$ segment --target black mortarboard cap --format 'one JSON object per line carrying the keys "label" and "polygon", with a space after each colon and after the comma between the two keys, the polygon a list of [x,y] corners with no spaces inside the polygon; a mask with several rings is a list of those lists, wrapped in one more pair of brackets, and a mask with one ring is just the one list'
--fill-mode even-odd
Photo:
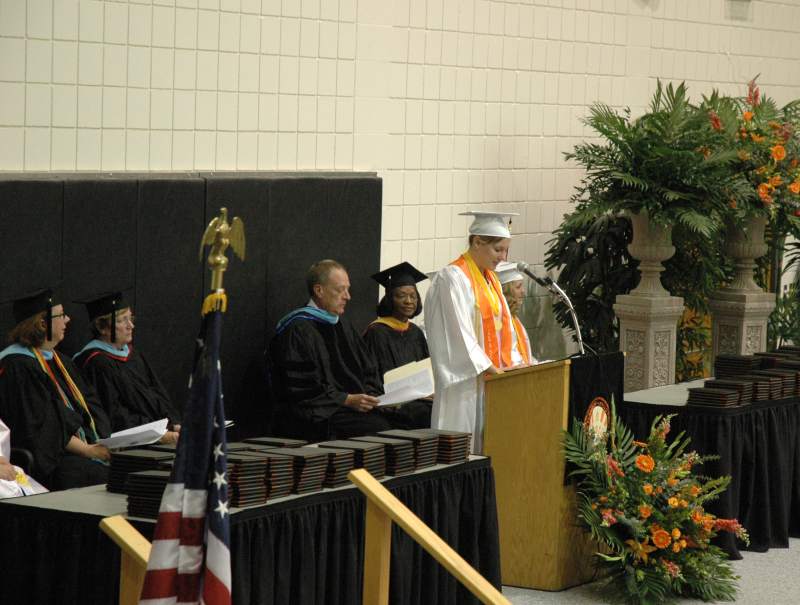
{"label": "black mortarboard cap", "polygon": [[75,302],[85,304],[90,321],[93,321],[99,317],[111,314],[111,338],[112,342],[116,340],[116,334],[115,330],[116,320],[116,312],[121,309],[124,309],[130,306],[124,299],[122,292],[117,291],[113,292],[108,292]]}
{"label": "black mortarboard cap", "polygon": [[399,264],[384,270],[371,276],[371,278],[380,284],[387,290],[403,286],[413,285],[428,278],[426,275],[418,270],[408,262],[403,262]]}
{"label": "black mortarboard cap", "polygon": [[46,334],[47,341],[52,338],[52,307],[60,303],[55,293],[53,288],[44,288],[27,294],[13,301],[13,312],[15,320],[18,324],[27,319],[41,312],[45,312]]}

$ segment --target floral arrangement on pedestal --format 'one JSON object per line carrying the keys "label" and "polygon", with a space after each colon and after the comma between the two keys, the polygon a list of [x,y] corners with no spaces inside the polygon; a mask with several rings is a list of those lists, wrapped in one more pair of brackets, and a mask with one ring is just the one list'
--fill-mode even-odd
{"label": "floral arrangement on pedestal", "polygon": [[736,520],[716,518],[704,506],[725,490],[731,477],[711,479],[699,475],[692,469],[710,458],[686,451],[690,441],[681,434],[669,444],[666,439],[670,429],[670,416],[656,418],[646,442],[635,441],[631,432],[616,415],[612,399],[611,419],[607,430],[598,430],[596,424],[575,422],[571,432],[564,432],[565,457],[575,468],[570,474],[577,479],[578,505],[578,521],[601,547],[596,555],[598,565],[606,577],[606,587],[614,600],[637,605],[665,603],[679,596],[699,598],[705,601],[734,600],[738,578],[732,570],[724,552],[710,543],[720,530],[732,532],[741,540],[748,542],[747,533]]}
{"label": "floral arrangement on pedestal", "polygon": [[800,137],[798,131],[800,124],[800,99],[779,108],[773,100],[761,94],[755,78],[748,83],[747,97],[736,98],[719,96],[716,92],[704,101],[712,129],[728,134],[726,146],[736,150],[738,161],[732,166],[735,171],[745,175],[751,186],[749,195],[733,195],[729,202],[734,217],[740,221],[749,216],[765,216],[769,221],[773,232],[782,235],[800,230]]}

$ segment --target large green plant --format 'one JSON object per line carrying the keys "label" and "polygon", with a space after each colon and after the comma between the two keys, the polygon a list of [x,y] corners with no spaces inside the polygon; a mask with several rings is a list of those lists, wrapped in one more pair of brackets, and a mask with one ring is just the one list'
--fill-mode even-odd
{"label": "large green plant", "polygon": [[601,137],[600,142],[584,142],[565,156],[586,170],[586,175],[571,200],[586,203],[596,213],[647,212],[653,221],[671,225],[682,225],[700,237],[710,238],[720,229],[730,198],[751,191],[745,179],[731,170],[731,164],[737,160],[736,151],[725,146],[726,134],[713,127],[707,112],[690,103],[685,85],[663,87],[659,81],[647,114],[632,119],[629,108],[620,112],[602,103],[593,105],[585,122]]}
{"label": "large green plant", "polygon": [[[710,335],[699,319],[708,312],[707,297],[727,279],[729,268],[717,245],[731,197],[752,191],[746,180],[730,168],[737,159],[736,151],[725,147],[728,134],[716,128],[706,108],[698,108],[689,101],[685,85],[663,87],[659,81],[647,114],[634,119],[628,109],[619,112],[603,104],[594,104],[585,122],[601,137],[599,142],[583,142],[565,156],[585,169],[586,174],[571,199],[576,208],[557,229],[545,255],[546,268],[560,270],[560,280],[575,304],[585,341],[598,350],[618,349],[618,324],[612,308],[617,296],[628,292],[638,284],[637,262],[626,251],[631,239],[631,224],[624,214],[646,211],[652,221],[671,225],[675,256],[666,262],[662,282],[669,291],[684,298],[688,308],[694,311],[695,320],[680,323],[677,367],[683,379],[702,373],[703,367],[686,359],[685,351],[707,347]],[[556,315],[564,327],[570,325],[566,307],[556,304]]]}

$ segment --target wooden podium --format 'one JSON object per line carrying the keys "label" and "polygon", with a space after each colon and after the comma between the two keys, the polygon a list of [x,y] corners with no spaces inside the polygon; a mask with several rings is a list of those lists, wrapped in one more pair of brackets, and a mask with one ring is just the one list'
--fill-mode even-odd
{"label": "wooden podium", "polygon": [[484,453],[491,457],[495,475],[500,539],[502,582],[506,585],[545,590],[562,590],[588,581],[593,575],[591,556],[596,549],[586,534],[577,526],[575,489],[565,484],[565,461],[562,445],[562,431],[568,427],[570,360],[562,360],[487,377],[485,384],[485,408]]}

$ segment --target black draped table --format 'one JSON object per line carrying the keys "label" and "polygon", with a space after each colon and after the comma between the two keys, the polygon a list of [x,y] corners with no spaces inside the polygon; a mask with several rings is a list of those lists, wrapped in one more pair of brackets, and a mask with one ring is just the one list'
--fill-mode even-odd
{"label": "black draped table", "polygon": [[683,430],[691,440],[690,449],[704,455],[719,455],[719,460],[710,461],[698,468],[701,473],[712,477],[731,475],[731,484],[718,501],[709,505],[710,511],[722,518],[737,518],[749,532],[751,543],[747,548],[730,534],[721,533],[718,544],[733,558],[741,558],[739,548],[762,552],[772,547],[788,547],[788,537],[800,537],[800,398],[756,402],[740,408],[712,409],[685,405],[688,386],[702,386],[702,381],[688,383],[626,394],[626,400],[618,409],[619,414],[638,439],[646,437],[656,416],[673,413],[670,436],[674,438]]}
{"label": "black draped table", "polygon": [[[349,486],[305,496],[280,499],[264,506],[233,510],[231,517],[231,543],[233,602],[238,605],[279,604],[355,605],[361,602],[362,587],[365,498],[356,488]],[[117,603],[120,551],[97,527],[101,517],[125,512],[125,496],[107,493],[103,485],[17,499],[0,501],[0,601],[3,605],[69,603],[108,605]],[[407,476],[386,479],[383,484],[493,584],[500,589],[500,563],[494,477],[489,459],[473,457],[469,462],[450,466],[438,466]],[[436,603],[451,605],[479,602],[395,524],[392,534],[390,597],[391,604]],[[155,526],[153,521],[131,520],[149,539]]]}

